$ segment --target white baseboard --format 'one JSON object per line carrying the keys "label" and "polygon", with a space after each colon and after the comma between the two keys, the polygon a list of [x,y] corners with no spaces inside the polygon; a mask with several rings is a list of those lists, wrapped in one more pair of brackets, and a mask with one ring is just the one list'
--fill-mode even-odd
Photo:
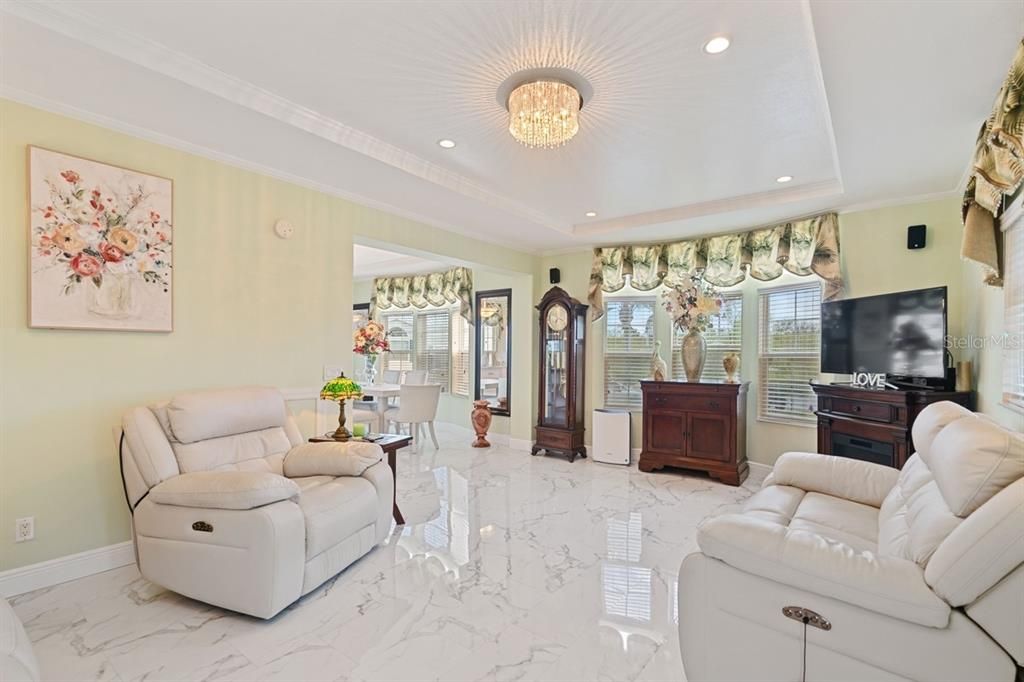
{"label": "white baseboard", "polygon": [[10,597],[87,576],[135,563],[135,557],[132,541],[126,541],[119,543],[5,571],[0,574],[0,597]]}
{"label": "white baseboard", "polygon": [[773,466],[747,460],[750,472],[745,484],[759,487],[771,472],[773,468]]}

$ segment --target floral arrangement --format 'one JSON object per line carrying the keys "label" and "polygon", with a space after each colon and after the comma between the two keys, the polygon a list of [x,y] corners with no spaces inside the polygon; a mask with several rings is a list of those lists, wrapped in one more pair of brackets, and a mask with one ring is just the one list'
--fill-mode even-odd
{"label": "floral arrangement", "polygon": [[91,188],[83,185],[81,174],[69,168],[59,173],[59,179],[45,180],[49,191],[49,202],[36,210],[42,215],[42,223],[33,225],[33,242],[37,256],[52,265],[66,268],[67,276],[62,293],[68,295],[84,280],[89,280],[99,289],[106,274],[136,275],[146,282],[168,291],[171,262],[171,224],[157,212],[148,208],[150,197],[142,186],[128,187],[125,194],[98,186]]}
{"label": "floral arrangement", "polygon": [[723,305],[723,300],[714,287],[697,275],[691,275],[689,284],[678,284],[663,291],[663,307],[667,310],[677,327],[684,332],[693,330],[704,333],[711,324],[711,318],[720,312]]}
{"label": "floral arrangement", "polygon": [[382,325],[374,321],[370,321],[364,326],[354,332],[353,337],[354,343],[353,352],[362,355],[375,355],[390,351],[390,345],[387,337],[387,333]]}

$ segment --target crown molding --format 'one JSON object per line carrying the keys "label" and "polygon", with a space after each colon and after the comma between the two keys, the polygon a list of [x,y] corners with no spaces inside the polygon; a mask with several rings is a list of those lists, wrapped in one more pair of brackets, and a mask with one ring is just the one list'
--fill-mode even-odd
{"label": "crown molding", "polygon": [[155,131],[47,98],[0,83],[0,98],[12,101],[45,111],[74,119],[240,169],[256,173],[331,196],[451,233],[530,255],[536,255],[536,251],[520,244],[500,239],[478,230],[445,223],[395,205],[262,164],[258,163]]}
{"label": "crown molding", "polygon": [[857,203],[841,207],[836,210],[839,215],[920,203],[926,203],[961,195],[959,190],[956,188],[945,191],[915,195],[904,197],[884,199]]}
{"label": "crown molding", "polygon": [[573,229],[573,235],[595,235],[625,229],[662,223],[686,220],[711,215],[784,204],[827,196],[842,194],[843,190],[841,183],[836,179],[814,183],[810,183],[790,189],[782,190],[775,190],[719,199],[635,214],[575,225]]}
{"label": "crown molding", "polygon": [[4,11],[132,63],[176,80],[368,157],[431,183],[555,231],[570,233],[568,226],[516,201],[481,186],[472,180],[323,114],[142,36],[114,28],[66,5],[59,6],[49,1],[8,0],[3,7]]}

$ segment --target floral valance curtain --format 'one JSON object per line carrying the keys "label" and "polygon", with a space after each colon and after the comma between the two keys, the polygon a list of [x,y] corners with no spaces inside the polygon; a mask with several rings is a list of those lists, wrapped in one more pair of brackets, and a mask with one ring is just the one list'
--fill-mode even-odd
{"label": "floral valance curtain", "polygon": [[643,291],[652,290],[663,284],[670,286],[684,282],[692,273],[701,273],[704,279],[714,285],[724,287],[740,283],[747,275],[765,281],[777,278],[785,271],[802,276],[817,274],[825,281],[824,300],[840,297],[843,289],[840,268],[840,248],[837,216],[834,212],[813,217],[746,232],[655,245],[604,247],[595,249],[588,297],[594,321],[604,316],[603,292],[617,292],[625,286],[628,274],[632,288]]}
{"label": "floral valance curtain", "polygon": [[1002,286],[1001,258],[1002,236],[994,224],[1002,209],[1003,197],[1013,195],[1020,187],[1024,178],[1024,80],[1024,40],[1021,41],[1007,76],[998,94],[993,111],[981,128],[977,141],[972,164],[972,171],[963,200],[964,232],[961,251],[962,257],[981,263],[985,270],[985,283],[995,286]]}
{"label": "floral valance curtain", "polygon": [[460,315],[471,323],[473,322],[472,299],[472,270],[462,267],[457,267],[444,272],[408,276],[379,278],[374,279],[370,305],[370,317],[375,319],[378,312],[395,308],[402,309],[413,307],[418,309],[455,303],[460,303]]}

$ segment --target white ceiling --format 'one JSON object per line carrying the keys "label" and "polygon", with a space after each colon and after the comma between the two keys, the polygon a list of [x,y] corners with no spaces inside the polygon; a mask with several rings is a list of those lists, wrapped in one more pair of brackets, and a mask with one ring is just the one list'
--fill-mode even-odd
{"label": "white ceiling", "polygon": [[[87,0],[34,3],[9,0],[0,7],[0,94],[84,117],[482,238],[532,251],[548,251],[617,241],[681,237],[833,209],[955,193],[963,178],[978,126],[989,110],[1024,27],[1024,4],[1016,0],[972,0],[960,2],[869,2],[845,0],[702,3],[680,2],[252,2],[184,3]],[[582,111],[580,134],[561,150],[529,150],[509,137],[495,90],[511,73],[531,67],[564,67],[580,72],[595,92]],[[705,39],[722,32],[734,41],[729,51],[712,57],[699,50]],[[67,64],[97,77],[68,79]],[[441,150],[435,142],[443,137],[457,140],[455,150]],[[784,186],[774,182],[779,174],[796,178]]]}
{"label": "white ceiling", "polygon": [[442,261],[432,260],[359,244],[354,244],[353,249],[353,279],[362,280],[385,276],[418,274],[446,270],[451,266]]}

